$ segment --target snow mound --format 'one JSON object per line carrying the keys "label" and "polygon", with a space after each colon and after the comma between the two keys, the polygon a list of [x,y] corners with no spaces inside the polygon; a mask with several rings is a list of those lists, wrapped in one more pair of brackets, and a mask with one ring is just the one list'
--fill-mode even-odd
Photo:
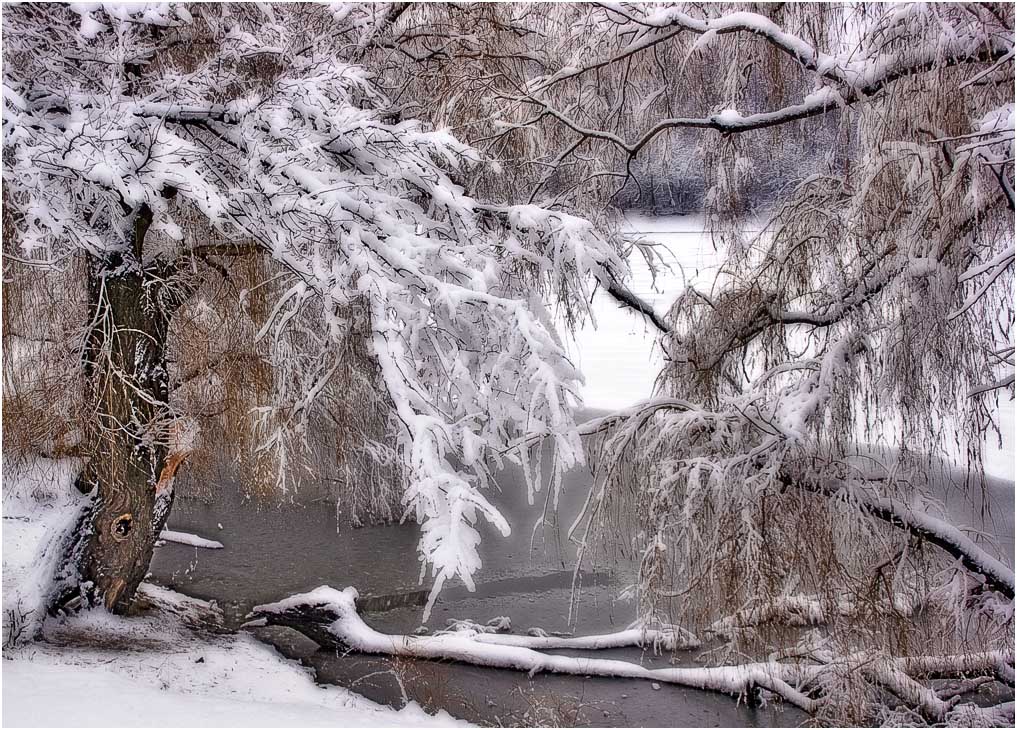
{"label": "snow mound", "polygon": [[16,650],[3,663],[3,722],[5,726],[61,726],[71,718],[76,726],[206,726],[239,727],[297,726],[310,727],[438,727],[462,725],[443,712],[431,717],[413,702],[398,711],[372,702],[339,687],[318,687],[307,670],[289,661],[251,636],[202,631],[187,626],[200,614],[214,612],[214,606],[155,586],[144,586],[144,594],[158,609],[142,617],[120,618],[95,609],[70,619],[48,622],[45,628],[47,642]]}
{"label": "snow mound", "polygon": [[68,539],[89,501],[74,488],[73,483],[79,467],[76,459],[51,460],[43,458],[26,461],[3,457],[4,484],[3,489],[3,640],[5,648],[12,642],[30,639],[41,627]]}

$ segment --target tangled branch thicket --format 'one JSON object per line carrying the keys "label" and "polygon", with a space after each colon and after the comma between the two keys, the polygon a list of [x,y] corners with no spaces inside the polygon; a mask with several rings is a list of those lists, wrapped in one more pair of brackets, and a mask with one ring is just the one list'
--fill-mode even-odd
{"label": "tangled branch thicket", "polygon": [[[1013,653],[1012,574],[981,538],[963,547],[940,502],[948,496],[976,506],[986,502],[981,449],[997,433],[997,399],[1013,398],[1013,7],[1008,5],[736,4],[649,6],[623,3],[582,7],[502,6],[477,12],[459,5],[406,10],[391,43],[374,49],[392,87],[418,99],[429,84],[449,91],[421,111],[456,128],[502,160],[510,175],[500,179],[544,205],[683,208],[690,199],[702,206],[725,265],[711,290],[686,289],[661,327],[667,364],[648,403],[581,427],[597,476],[586,511],[570,532],[584,557],[625,552],[637,559],[642,621],[678,623],[717,639],[713,661],[776,655],[827,665],[816,713],[832,722],[939,722],[950,708],[914,700],[932,690],[899,676],[860,671],[862,663],[929,653],[958,656],[988,648]],[[882,699],[894,692],[919,714],[894,714]],[[752,216],[764,219],[762,234],[742,233]],[[948,466],[959,454],[964,473],[959,484]],[[476,97],[498,100],[486,107],[461,102]],[[959,709],[951,721],[973,721]]]}
{"label": "tangled branch thicket", "polygon": [[[339,337],[326,330],[321,312],[308,305],[282,309],[274,305],[298,277],[260,250],[255,240],[237,240],[209,223],[193,205],[177,210],[177,226],[149,233],[146,262],[169,261],[161,289],[183,302],[171,321],[168,350],[169,407],[144,428],[152,437],[190,455],[184,481],[190,494],[207,497],[222,486],[265,498],[280,498],[310,474],[330,474],[326,496],[343,503],[344,513],[354,522],[398,519],[403,481],[390,441],[391,408],[380,385],[378,368],[369,351],[365,307],[355,303],[332,313],[347,326]],[[21,252],[24,212],[4,190],[4,383],[3,422],[6,452],[11,458],[39,453],[90,459],[89,431],[100,409],[86,389],[82,369],[88,327],[86,286],[89,252],[58,245],[59,259],[47,260]],[[207,12],[183,34],[149,57],[148,74],[196,74],[222,47],[217,37],[229,23],[261,22],[258,10],[238,5],[229,13]],[[215,102],[225,103],[259,91],[266,92],[283,71],[271,55],[235,59],[239,67],[231,83],[217,86]],[[32,63],[18,48],[9,48],[4,58],[9,69]],[[318,387],[318,398],[301,403],[310,384]],[[61,22],[79,17],[66,8],[58,8]],[[101,92],[105,80],[101,74],[88,82]],[[107,347],[116,337],[108,332]]]}
{"label": "tangled branch thicket", "polygon": [[[944,721],[944,706],[920,702],[916,716],[894,714],[882,700],[887,689],[906,702],[931,689],[900,676],[918,695],[886,685],[881,675],[859,670],[861,663],[932,654],[960,656],[989,649],[1013,653],[1013,573],[973,542],[974,559],[936,538],[954,532],[939,501],[950,488],[972,504],[981,503],[983,441],[995,428],[996,398],[1013,398],[1013,112],[1011,50],[974,67],[935,60],[856,106],[839,110],[838,135],[848,153],[779,195],[762,235],[741,235],[744,185],[734,174],[754,140],[720,144],[710,193],[715,241],[728,255],[712,291],[689,288],[673,303],[663,341],[667,363],[657,382],[658,397],[587,430],[597,475],[592,500],[573,532],[584,552],[623,545],[640,563],[638,592],[644,623],[671,621],[714,638],[713,661],[774,656],[826,666],[826,676],[809,690],[822,699],[815,713],[834,723]],[[1012,6],[894,9],[864,24],[856,57],[914,68],[944,43],[976,28],[988,38],[1012,35]],[[767,100],[758,108],[730,93],[727,102],[740,113],[714,119],[718,125],[749,125],[762,108],[779,108],[786,100]],[[956,486],[940,463],[960,451],[968,476]],[[783,17],[782,29],[795,30],[794,18]],[[826,75],[844,75],[828,63]]]}
{"label": "tangled branch thicket", "polygon": [[[18,248],[28,263],[49,268],[77,256],[88,260],[89,320],[82,350],[93,425],[84,442],[107,453],[86,462],[87,484],[103,493],[96,548],[123,554],[118,515],[154,512],[156,533],[172,501],[171,482],[193,430],[169,395],[172,384],[194,368],[173,355],[216,358],[218,350],[173,329],[193,323],[199,336],[215,327],[219,303],[245,304],[242,295],[216,299],[216,274],[229,276],[234,255],[261,255],[274,261],[263,282],[249,284],[272,302],[264,323],[238,313],[237,340],[231,343],[232,324],[218,338],[232,346],[219,367],[253,356],[271,364],[272,404],[257,404],[255,471],[267,461],[283,480],[299,474],[298,453],[314,454],[313,426],[348,389],[351,409],[367,398],[384,423],[357,433],[359,457],[382,463],[397,453],[398,467],[383,466],[363,481],[363,496],[377,513],[390,513],[389,496],[399,491],[402,511],[421,523],[420,559],[434,570],[434,597],[447,579],[457,575],[468,584],[479,566],[477,520],[485,519],[507,534],[510,526],[483,494],[493,481],[486,457],[526,427],[541,429],[556,441],[558,474],[582,458],[572,410],[580,377],[556,334],[544,301],[553,302],[570,324],[586,316],[593,285],[613,286],[626,271],[613,241],[588,222],[560,209],[476,198],[461,183],[495,167],[448,131],[403,116],[362,65],[361,44],[343,45],[342,37],[375,34],[357,7],[172,5],[153,7],[19,6],[4,15],[15,42],[5,48],[4,178],[12,203]],[[102,599],[122,606],[142,572],[133,568],[131,582],[112,579]],[[230,408],[230,384],[223,394],[200,392],[209,382],[184,378],[192,396]],[[268,388],[268,374],[256,366],[241,374],[237,387]],[[126,564],[139,567],[150,550],[148,530],[130,541],[139,553]],[[365,381],[341,369],[368,352]],[[222,433],[243,439],[249,427],[233,418]],[[101,515],[113,497],[126,501],[117,514]],[[175,354],[167,350],[176,336],[189,342]],[[163,494],[159,507],[148,504],[151,489]],[[353,28],[342,29],[348,12],[356,18]]]}

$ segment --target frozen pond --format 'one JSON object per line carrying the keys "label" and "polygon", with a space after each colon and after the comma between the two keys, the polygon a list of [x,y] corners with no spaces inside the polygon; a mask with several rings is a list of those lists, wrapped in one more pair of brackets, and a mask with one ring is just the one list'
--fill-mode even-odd
{"label": "frozen pond", "polygon": [[[262,507],[242,502],[235,489],[224,486],[213,504],[181,499],[173,511],[172,527],[224,541],[226,549],[212,552],[170,544],[158,549],[152,570],[156,580],[194,596],[216,599],[237,620],[254,605],[324,584],[340,587],[353,585],[367,597],[420,592],[415,525],[374,526],[337,533],[334,512],[323,504]],[[657,691],[648,682],[526,674],[443,663],[399,662],[364,656],[338,657],[285,630],[262,630],[262,637],[314,667],[320,680],[346,685],[380,701],[399,703],[404,693],[427,706],[444,707],[455,715],[483,724],[623,726],[796,726],[806,719],[797,709],[751,708],[714,693],[665,686]],[[533,528],[542,518],[541,504],[527,505],[522,474],[511,469],[500,476],[504,491],[493,498],[514,529],[507,540],[484,525],[483,562],[474,594],[457,584],[447,586],[426,626],[441,629],[449,618],[483,621],[507,614],[518,632],[537,626],[549,631],[602,632],[627,628],[634,615],[634,605],[617,597],[633,578],[632,564],[597,565],[583,575],[575,621],[569,625],[575,551],[555,529]],[[598,410],[624,406],[649,395],[660,360],[650,358],[655,335],[641,321],[600,294],[595,304],[599,329],[584,328],[569,345],[590,373],[585,396]],[[669,245],[679,243],[685,272],[708,276],[715,257],[701,231],[701,218],[658,219]],[[378,629],[410,633],[422,623],[422,606],[414,604],[365,616]],[[664,311],[681,277],[675,270],[659,280],[664,292],[654,292],[645,262],[636,262],[633,288]],[[581,505],[591,475],[579,469],[568,475],[558,522],[568,525]],[[664,667],[673,659],[632,650],[612,650],[604,655]],[[693,654],[672,658],[683,663],[695,663]]]}
{"label": "frozen pond", "polygon": [[[242,502],[234,490],[224,490],[213,504],[181,499],[173,511],[172,527],[222,540],[225,550],[202,550],[170,543],[158,549],[152,568],[155,580],[190,595],[218,601],[237,624],[252,606],[324,584],[340,587],[354,585],[365,596],[407,595],[410,605],[365,614],[365,620],[380,630],[411,634],[422,622],[415,525],[386,525],[337,532],[333,512],[319,504],[259,508]],[[751,708],[719,694],[666,686],[656,690],[646,681],[527,674],[451,663],[421,662],[355,655],[339,657],[284,629],[258,630],[258,636],[315,668],[319,680],[348,686],[375,700],[400,704],[404,693],[427,707],[448,709],[455,716],[485,724],[526,726],[536,724],[606,726],[796,726],[806,719],[797,709]],[[484,564],[476,579],[476,593],[451,584],[443,591],[427,625],[431,630],[444,628],[448,618],[482,621],[508,615],[517,633],[532,627],[585,634],[626,629],[634,615],[634,605],[616,597],[633,578],[631,564],[599,564],[583,575],[577,619],[570,627],[568,619],[575,553],[551,531],[538,530],[535,540],[530,528],[540,517],[540,506],[527,506],[521,473],[502,474],[506,491],[494,499],[515,529],[507,539],[487,529],[481,549]],[[577,514],[590,475],[577,470],[569,476],[561,522]],[[672,659],[630,649],[597,654],[665,667]],[[693,652],[674,657],[682,663],[694,663]]]}

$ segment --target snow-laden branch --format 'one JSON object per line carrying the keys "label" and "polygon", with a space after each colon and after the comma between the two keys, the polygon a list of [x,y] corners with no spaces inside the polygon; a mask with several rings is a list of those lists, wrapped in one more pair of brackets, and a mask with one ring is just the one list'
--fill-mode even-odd
{"label": "snow-laden branch", "polygon": [[[999,196],[988,196],[978,201],[976,207],[965,209],[965,216],[947,227],[942,245],[935,248],[931,256],[921,257],[904,252],[894,236],[868,261],[859,262],[858,271],[845,271],[835,288],[817,291],[809,298],[815,303],[812,308],[780,306],[777,293],[759,298],[737,314],[715,322],[716,326],[704,336],[696,335],[702,341],[711,340],[708,347],[699,346],[694,356],[676,351],[672,357],[677,362],[682,355],[687,362],[702,370],[712,370],[767,330],[798,325],[821,328],[840,326],[881,296],[896,294],[916,280],[934,279],[942,274],[940,267],[957,245],[981,220],[995,209],[1000,200]],[[1012,246],[1010,251],[997,256],[989,266],[992,273],[966,300],[962,307],[946,317],[956,318],[979,303],[999,277],[1013,265]],[[715,310],[717,302],[691,287],[682,294],[672,307],[672,312]],[[959,282],[971,280],[986,271],[974,266]],[[684,332],[674,331],[675,342],[681,342]]]}
{"label": "snow-laden branch", "polygon": [[[709,636],[725,639],[735,638],[741,631],[753,629],[764,623],[774,623],[783,626],[820,626],[828,622],[835,616],[852,616],[860,614],[863,609],[858,602],[843,598],[836,600],[826,600],[816,596],[786,595],[749,606],[712,623],[705,634]],[[913,608],[901,599],[886,609],[895,611],[902,615],[910,615]]]}
{"label": "snow-laden branch", "polygon": [[978,546],[957,527],[924,511],[910,507],[895,499],[869,495],[842,480],[831,478],[815,480],[797,478],[782,472],[781,479],[786,485],[815,492],[833,499],[846,499],[859,509],[887,523],[904,530],[935,545],[957,560],[968,570],[982,577],[987,588],[999,592],[1012,601],[1015,595],[1015,579],[1013,570]]}
{"label": "snow-laden branch", "polygon": [[847,61],[820,51],[802,38],[784,30],[770,19],[757,13],[741,11],[728,13],[713,19],[694,18],[676,7],[648,11],[641,7],[619,2],[597,2],[618,25],[632,27],[637,37],[610,57],[577,67],[567,67],[549,76],[532,80],[528,90],[532,94],[541,93],[560,83],[622,62],[641,52],[668,41],[683,32],[712,37],[729,34],[744,33],[759,37],[798,62],[805,68],[834,82],[846,82],[847,70],[858,69],[859,62]]}
{"label": "snow-laden branch", "polygon": [[[666,397],[659,397],[641,401],[631,406],[585,421],[577,427],[580,436],[588,437],[607,432],[621,424],[629,427],[633,424],[643,425],[656,411],[667,410],[700,412],[699,408],[688,401],[682,399]],[[510,443],[506,451],[530,447],[546,438],[547,433],[537,431],[528,433]]]}
{"label": "snow-laden branch", "polygon": [[[600,3],[607,13],[637,37],[628,46],[613,56],[577,67],[567,67],[552,75],[533,79],[523,94],[506,98],[525,106],[536,107],[538,115],[534,119],[502,126],[505,132],[530,126],[545,117],[552,117],[581,138],[605,141],[624,151],[631,159],[662,133],[675,128],[711,129],[724,134],[736,134],[788,124],[871,100],[898,81],[931,70],[966,64],[997,64],[1013,56],[1013,37],[963,25],[941,35],[936,42],[922,43],[886,53],[862,47],[836,54],[823,53],[801,38],[784,30],[767,17],[749,12],[733,12],[714,19],[696,19],[677,8],[645,9],[623,3]],[[626,62],[633,55],[668,41],[683,30],[707,37],[743,32],[761,38],[797,61],[823,83],[798,102],[770,111],[744,114],[732,108],[703,117],[675,116],[659,120],[636,139],[629,140],[605,128],[586,126],[559,107],[546,93],[562,82]]]}
{"label": "snow-laden branch", "polygon": [[[958,528],[923,511],[909,507],[898,500],[871,495],[854,488],[847,482],[827,476],[820,480],[794,476],[784,469],[778,476],[784,485],[814,492],[832,499],[846,499],[864,513],[928,541],[959,561],[968,570],[983,577],[988,588],[998,591],[1010,600],[1014,598],[1014,574],[1011,569],[977,545]],[[707,423],[718,429],[723,422],[733,424],[748,417],[747,411],[723,414],[710,412],[678,399],[660,397],[585,422],[578,427],[583,437],[610,434],[602,449],[609,451],[607,461],[616,460],[655,414],[661,411],[680,413],[677,420],[672,419],[667,428],[680,428],[683,422],[695,423],[697,428]],[[776,416],[765,423],[778,431],[780,439],[797,439],[804,433],[805,423],[823,410],[822,401],[829,396],[829,389],[823,385],[825,375],[829,378],[829,370],[815,369],[802,391],[810,394],[807,400],[797,397],[787,398],[796,407],[783,409],[783,425],[779,425]],[[813,619],[825,610],[818,601],[779,609]],[[765,610],[779,611],[775,603]],[[771,434],[768,448],[774,448]],[[839,610],[848,611],[843,605]]]}
{"label": "snow-laden branch", "polygon": [[[709,129],[725,134],[737,134],[784,125],[829,113],[875,97],[898,80],[939,67],[940,63],[947,66],[969,63],[984,63],[999,59],[1012,52],[1009,47],[1001,46],[991,50],[942,58],[935,53],[905,66],[883,71],[862,87],[823,87],[809,94],[799,102],[770,111],[745,114],[731,108],[705,117],[671,117],[660,120],[635,140],[627,140],[615,133],[601,129],[585,126],[540,98],[532,96],[508,97],[513,101],[538,107],[542,113],[557,120],[582,138],[602,140],[622,149],[629,157],[635,157],[657,137],[671,129]],[[506,130],[528,127],[531,122],[504,125]]]}
{"label": "snow-laden branch", "polygon": [[[84,64],[95,76],[81,73],[81,63],[40,44],[54,32],[77,40],[83,15],[35,13],[23,8],[4,16],[21,61],[4,71],[4,192],[18,210],[18,240],[26,256],[53,260],[71,250],[97,257],[132,256],[132,222],[139,210],[151,211],[151,233],[165,240],[136,265],[258,248],[272,256],[292,277],[257,336],[271,341],[276,369],[294,368],[293,344],[286,336],[301,312],[316,308],[325,337],[310,339],[319,352],[345,340],[353,327],[343,313],[355,303],[366,311],[368,336],[391,414],[392,439],[406,478],[403,509],[421,524],[420,559],[434,574],[434,597],[445,581],[459,577],[468,587],[479,564],[477,521],[485,519],[506,535],[510,526],[483,494],[491,481],[487,456],[502,451],[518,433],[539,430],[554,439],[556,475],[585,459],[572,414],[582,379],[560,341],[546,304],[561,307],[570,322],[585,319],[595,286],[618,289],[627,271],[614,243],[587,221],[562,211],[477,200],[455,181],[486,164],[479,153],[444,129],[390,117],[391,104],[365,68],[348,63],[330,43],[308,49],[301,34],[281,21],[268,25],[224,5],[222,24],[203,13],[200,20],[170,9],[91,10],[87,45],[97,60]],[[280,402],[256,410],[262,453],[274,453],[278,464],[287,464],[286,443],[307,439],[311,413],[339,366],[331,361]],[[151,33],[148,11],[209,38],[210,53],[185,73],[169,62],[148,64],[144,84],[123,81],[114,58],[169,58],[162,35]],[[255,52],[273,55],[278,71],[259,77],[239,61]],[[212,243],[191,241],[195,217],[217,235]],[[378,23],[392,24],[405,6],[383,7]],[[321,8],[323,26],[337,22]],[[364,48],[372,44],[372,30],[364,31]]]}

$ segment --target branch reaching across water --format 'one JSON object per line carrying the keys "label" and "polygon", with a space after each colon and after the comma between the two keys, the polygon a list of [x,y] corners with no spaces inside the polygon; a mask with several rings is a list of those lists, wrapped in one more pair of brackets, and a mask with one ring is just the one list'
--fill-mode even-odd
{"label": "branch reaching across water", "polygon": [[372,629],[361,619],[356,608],[357,590],[350,588],[340,591],[324,585],[313,591],[254,608],[248,627],[271,625],[289,627],[307,635],[321,646],[346,651],[424,659],[457,661],[482,666],[522,671],[641,679],[747,697],[763,689],[812,714],[820,710],[824,699],[822,687],[827,675],[834,675],[848,667],[859,669],[873,684],[891,692],[931,721],[943,721],[958,704],[957,696],[946,701],[917,680],[922,677],[992,676],[1013,665],[1013,655],[998,651],[977,654],[887,659],[865,653],[799,662],[765,661],[715,667],[675,667],[652,669],[628,661],[546,654],[532,647],[601,649],[619,646],[636,637],[630,634],[571,639],[519,637],[477,632],[457,632],[426,637],[385,634]]}

